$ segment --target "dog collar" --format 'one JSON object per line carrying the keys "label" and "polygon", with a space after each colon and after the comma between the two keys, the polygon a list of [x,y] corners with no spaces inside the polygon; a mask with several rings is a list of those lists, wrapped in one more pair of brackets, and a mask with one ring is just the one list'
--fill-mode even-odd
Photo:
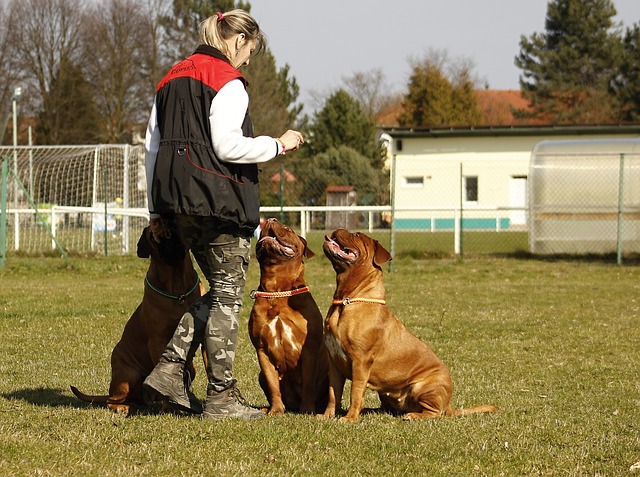
{"label": "dog collar", "polygon": [[363,298],[352,298],[346,297],[343,299],[334,299],[332,302],[333,305],[341,305],[346,306],[352,303],[372,303],[376,304],[385,305],[387,301],[383,299]]}
{"label": "dog collar", "polygon": [[181,295],[175,295],[167,293],[156,287],[152,285],[147,274],[145,277],[145,282],[152,290],[161,295],[168,298],[176,300],[181,304],[184,303],[185,299],[192,293],[193,293],[200,283],[200,278],[196,273],[196,279],[195,283],[192,288],[185,293]]}
{"label": "dog collar", "polygon": [[299,294],[309,292],[309,286],[304,287],[292,290],[279,292],[267,292],[252,290],[249,295],[252,299],[259,298],[279,298],[288,297]]}

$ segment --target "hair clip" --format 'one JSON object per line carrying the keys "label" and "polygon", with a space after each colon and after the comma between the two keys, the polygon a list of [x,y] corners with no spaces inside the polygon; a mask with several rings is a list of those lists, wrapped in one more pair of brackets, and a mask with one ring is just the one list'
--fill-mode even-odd
{"label": "hair clip", "polygon": [[221,12],[217,11],[219,12],[216,12],[218,19],[219,22],[223,20],[224,16]]}

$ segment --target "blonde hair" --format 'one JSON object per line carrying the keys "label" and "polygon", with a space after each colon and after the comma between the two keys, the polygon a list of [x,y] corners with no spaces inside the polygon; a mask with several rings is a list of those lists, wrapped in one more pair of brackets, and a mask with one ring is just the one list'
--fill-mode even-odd
{"label": "blonde hair", "polygon": [[232,58],[225,41],[237,34],[244,34],[249,41],[256,40],[256,46],[253,52],[253,56],[260,54],[266,49],[266,37],[253,17],[248,13],[241,9],[237,9],[224,13],[217,13],[209,17],[200,24],[200,38],[201,42],[217,49],[224,53],[227,58]]}

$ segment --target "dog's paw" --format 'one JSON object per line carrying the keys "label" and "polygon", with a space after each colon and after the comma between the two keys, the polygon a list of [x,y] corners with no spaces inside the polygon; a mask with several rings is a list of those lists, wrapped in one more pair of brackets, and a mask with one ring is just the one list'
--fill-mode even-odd
{"label": "dog's paw", "polygon": [[339,422],[344,423],[354,423],[358,421],[359,420],[359,416],[355,416],[355,417],[346,415],[348,416],[344,416],[339,419]]}
{"label": "dog's paw", "polygon": [[269,415],[274,416],[283,415],[285,412],[285,408],[283,407],[271,407],[268,412]]}

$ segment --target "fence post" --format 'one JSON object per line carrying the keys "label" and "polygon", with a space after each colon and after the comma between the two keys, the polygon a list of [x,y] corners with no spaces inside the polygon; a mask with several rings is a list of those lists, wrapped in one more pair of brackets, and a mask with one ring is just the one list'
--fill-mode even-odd
{"label": "fence post", "polygon": [[[395,211],[396,175],[396,154],[392,153],[391,158],[390,190],[390,203],[391,207],[390,216],[390,252],[392,257],[396,258],[395,241]],[[391,273],[394,267],[393,264],[394,260],[390,260],[388,268]]]}
{"label": "fence post", "polygon": [[5,157],[2,158],[1,179],[1,190],[0,211],[1,215],[0,220],[0,268],[4,269],[6,265],[6,236],[7,214],[7,187],[8,165],[8,159]]}
{"label": "fence post", "polygon": [[[130,166],[129,162],[130,158],[130,146],[127,144],[125,145],[123,163],[124,161],[123,172],[123,177],[122,206],[124,208],[129,208],[130,204],[130,183],[129,170]],[[122,253],[127,254],[129,251],[129,215],[123,215],[121,220],[122,248]],[[116,229],[117,231],[117,224]]]}
{"label": "fence post", "polygon": [[463,259],[463,214],[464,192],[464,186],[463,165],[461,161],[459,168],[459,172],[460,182],[459,186],[460,194],[459,210],[456,217],[454,217],[454,253],[459,256],[460,259]]}
{"label": "fence post", "polygon": [[622,265],[623,239],[622,234],[624,202],[624,153],[620,153],[619,174],[619,183],[618,206],[617,229],[617,264]]}
{"label": "fence post", "polygon": [[105,165],[103,172],[103,182],[104,204],[104,247],[105,257],[108,256],[108,229],[107,225],[108,213],[108,197],[107,193],[108,179],[108,170]]}
{"label": "fence post", "polygon": [[284,162],[281,162],[280,167],[280,180],[279,185],[280,189],[280,222],[285,223],[284,208]]}
{"label": "fence post", "polygon": [[305,210],[301,210],[300,213],[300,221],[301,237],[306,239],[307,229],[307,213]]}

